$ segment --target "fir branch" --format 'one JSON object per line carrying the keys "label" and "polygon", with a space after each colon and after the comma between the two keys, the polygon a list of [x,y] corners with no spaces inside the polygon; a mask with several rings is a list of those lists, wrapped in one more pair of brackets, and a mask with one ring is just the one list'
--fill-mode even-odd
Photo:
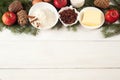
{"label": "fir branch", "polygon": [[0,31],[4,31],[3,30],[4,26],[3,28],[4,25],[0,23]]}
{"label": "fir branch", "polygon": [[83,6],[94,6],[94,0],[85,0],[85,5]]}
{"label": "fir branch", "polygon": [[[15,0],[2,0],[0,3],[0,30],[1,32],[4,28],[8,29],[15,34],[23,34],[21,33],[30,34],[36,36],[38,34],[39,30],[39,29],[34,28],[31,24],[30,26],[30,22],[29,24],[24,26],[24,27],[19,26],[17,23],[11,26],[7,26],[3,24],[2,20],[2,16],[4,13],[8,11],[8,6],[10,3],[14,1]],[[30,1],[28,0],[19,0],[21,1],[23,6],[24,6],[24,9],[28,12],[30,8],[32,5]]]}
{"label": "fir branch", "polygon": [[12,33],[17,34],[23,34],[21,33],[30,34],[35,36],[39,33],[39,29],[32,27],[34,26],[28,25],[22,27],[17,25],[19,24],[16,24],[12,26],[4,26],[5,28],[10,30]]}
{"label": "fir branch", "polygon": [[111,24],[105,25],[103,26],[101,31],[103,35],[105,38],[114,36],[120,34],[120,23],[118,24]]}
{"label": "fir branch", "polygon": [[79,25],[79,22],[77,22],[77,23],[71,26],[69,26],[66,28],[70,31],[71,30],[75,32],[76,32]]}
{"label": "fir branch", "polygon": [[120,0],[111,0],[112,3],[118,6],[120,6]]}
{"label": "fir branch", "polygon": [[[1,18],[2,20],[2,17],[3,13],[7,11],[8,9],[8,5],[13,1],[15,0],[1,0],[0,3],[0,31],[1,31],[5,28],[10,30],[12,32],[16,34],[23,34],[21,33],[36,35],[38,34],[39,30],[30,25],[30,24],[23,27],[22,27],[17,24],[13,25],[14,26],[9,26],[9,27],[3,24]],[[103,25],[101,33],[102,32],[104,36],[105,37],[107,37],[105,38],[120,34],[120,23],[116,24],[107,24]],[[21,1],[23,5],[25,10],[27,10],[27,13],[32,5],[31,2],[32,1],[27,0],[19,0]],[[95,6],[94,4],[94,0],[85,0],[85,3],[83,7],[76,9],[79,11],[85,7],[91,6]],[[120,7],[117,5],[110,5],[110,7],[106,9],[102,9],[102,11],[105,11],[111,9],[116,9],[120,11]],[[77,30],[79,23],[76,24],[71,26],[66,27],[68,28],[68,30],[78,31]],[[63,25],[62,25],[60,21],[51,29],[57,29],[57,30],[62,28]]]}
{"label": "fir branch", "polygon": [[29,8],[30,9],[32,5],[31,1],[27,0],[21,0],[21,2],[24,8],[27,12],[29,12]]}
{"label": "fir branch", "polygon": [[120,13],[120,7],[116,5],[110,5],[110,7],[102,10],[104,12],[111,9],[115,9],[119,11]]}

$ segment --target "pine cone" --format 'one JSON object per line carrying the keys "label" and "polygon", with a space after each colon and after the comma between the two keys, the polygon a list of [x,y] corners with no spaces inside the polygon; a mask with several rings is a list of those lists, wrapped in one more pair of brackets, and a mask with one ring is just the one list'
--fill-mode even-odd
{"label": "pine cone", "polygon": [[20,1],[16,0],[14,1],[9,5],[8,10],[11,12],[15,12],[15,13],[23,9],[23,7]]}
{"label": "pine cone", "polygon": [[17,12],[18,24],[19,22],[20,26],[23,26],[27,24],[28,23],[27,12],[24,10],[20,10],[22,11]]}
{"label": "pine cone", "polygon": [[94,0],[94,5],[100,8],[108,8],[109,6],[110,0]]}

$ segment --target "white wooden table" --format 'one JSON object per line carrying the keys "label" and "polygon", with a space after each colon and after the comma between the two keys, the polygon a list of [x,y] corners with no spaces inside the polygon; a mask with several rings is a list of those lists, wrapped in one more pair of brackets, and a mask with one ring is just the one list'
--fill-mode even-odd
{"label": "white wooden table", "polygon": [[37,39],[33,40],[32,37],[25,37],[24,40],[21,36],[19,40],[15,40],[19,37],[13,37],[16,35],[5,33],[4,32],[0,34],[0,80],[120,80],[120,42],[119,40],[120,36],[116,36],[119,38],[110,39],[106,40],[96,40],[92,38],[91,40],[84,39],[78,40],[47,40],[44,38],[46,40],[41,40]]}

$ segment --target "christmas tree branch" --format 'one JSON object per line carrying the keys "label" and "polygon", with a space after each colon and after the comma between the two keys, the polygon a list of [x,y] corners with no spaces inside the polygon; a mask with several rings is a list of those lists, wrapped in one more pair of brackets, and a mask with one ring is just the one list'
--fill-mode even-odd
{"label": "christmas tree branch", "polygon": [[[15,0],[1,0],[0,3],[0,19],[1,17],[0,22],[0,31],[4,30],[2,29],[4,28],[8,29],[12,32],[16,34],[21,34],[22,33],[34,35],[34,36],[38,34],[39,30],[40,29],[37,29],[30,25],[30,22],[29,24],[24,26],[25,27],[22,27],[17,24],[15,24],[11,26],[7,26],[3,24],[2,19],[2,15],[6,12],[8,11],[8,5],[13,1]],[[30,1],[28,0],[19,0],[21,1],[23,6],[24,6],[24,9],[28,12],[30,8],[32,5]]]}

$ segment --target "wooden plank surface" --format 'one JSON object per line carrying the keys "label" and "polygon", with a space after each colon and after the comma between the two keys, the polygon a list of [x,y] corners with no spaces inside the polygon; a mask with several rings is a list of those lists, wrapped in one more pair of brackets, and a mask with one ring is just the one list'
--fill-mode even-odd
{"label": "wooden plank surface", "polygon": [[120,66],[120,41],[52,41],[37,41],[39,40],[33,41],[20,41],[14,40],[16,41],[1,41],[0,44],[0,68],[112,68],[119,68]]}
{"label": "wooden plank surface", "polygon": [[72,41],[38,41],[40,40],[32,41],[20,41],[14,40],[16,41],[0,41],[0,80],[120,80],[120,41]]}
{"label": "wooden plank surface", "polygon": [[58,70],[54,69],[35,69],[37,70],[33,69],[34,70],[29,69],[25,70],[27,69],[17,70],[13,69],[9,69],[7,70],[0,70],[0,80],[120,80],[120,70],[116,69],[113,70],[109,69],[100,70],[96,69],[86,69],[88,70],[84,69],[86,70],[82,69],[83,70],[79,69],[74,70],[72,69],[63,69],[65,70],[59,69],[60,70],[56,69]]}

